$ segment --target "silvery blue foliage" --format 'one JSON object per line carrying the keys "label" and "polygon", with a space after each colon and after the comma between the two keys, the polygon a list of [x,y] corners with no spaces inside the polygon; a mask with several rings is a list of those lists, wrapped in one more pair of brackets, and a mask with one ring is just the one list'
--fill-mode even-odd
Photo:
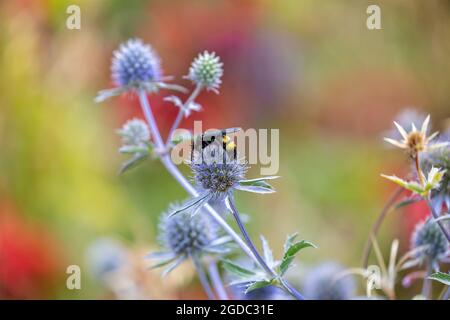
{"label": "silvery blue foliage", "polygon": [[223,63],[220,62],[220,58],[216,56],[214,52],[210,53],[207,51],[202,52],[204,53],[198,55],[193,61],[189,70],[189,74],[185,77],[190,80],[197,85],[202,86],[217,93],[221,83],[221,78],[223,74]]}
{"label": "silvery blue foliage", "polygon": [[341,274],[344,268],[338,264],[333,262],[327,262],[319,265],[310,270],[305,276],[303,287],[304,293],[308,299],[317,300],[347,300],[352,299],[355,295],[356,285],[353,277],[348,275],[341,277]]}
{"label": "silvery blue foliage", "polygon": [[114,51],[111,68],[112,76],[113,81],[119,86],[138,86],[143,83],[161,81],[161,74],[160,59],[151,46],[143,43],[140,39],[131,39],[121,45],[118,50]]}
{"label": "silvery blue foliage", "polygon": [[170,212],[177,209],[178,205],[172,204],[167,211],[161,215],[158,230],[158,240],[164,251],[149,254],[148,258],[160,260],[153,267],[158,267],[168,265],[163,274],[167,274],[185,260],[191,257],[196,258],[204,254],[221,254],[229,252],[225,245],[231,240],[228,236],[220,236],[217,225],[210,220],[209,216],[202,214],[192,216],[189,211],[185,211],[171,217]]}
{"label": "silvery blue foliage", "polygon": [[416,254],[416,258],[422,262],[427,261],[431,262],[435,266],[442,259],[448,254],[449,246],[447,239],[438,225],[433,219],[429,218],[423,222],[419,223],[416,227],[411,238],[411,245],[412,249],[417,249],[423,246],[423,250],[419,250]]}
{"label": "silvery blue foliage", "polygon": [[121,243],[113,239],[107,238],[101,238],[92,243],[87,250],[87,261],[88,267],[91,273],[97,278],[102,279],[108,274],[117,270],[123,267],[127,263],[126,250]]}

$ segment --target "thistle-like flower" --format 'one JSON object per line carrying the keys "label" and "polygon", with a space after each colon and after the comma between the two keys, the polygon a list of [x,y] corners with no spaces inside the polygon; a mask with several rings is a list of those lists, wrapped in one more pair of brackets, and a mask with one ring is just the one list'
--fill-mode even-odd
{"label": "thistle-like flower", "polygon": [[381,176],[401,186],[406,189],[423,197],[428,196],[430,192],[434,189],[439,189],[442,180],[446,171],[447,170],[441,170],[438,168],[432,167],[429,172],[427,178],[419,181],[420,182],[414,181],[406,181],[394,175],[393,176],[389,176],[382,174]]}
{"label": "thistle-like flower", "polygon": [[125,154],[131,155],[130,159],[124,162],[121,168],[120,173],[122,173],[127,170],[136,165],[143,160],[150,156],[152,151],[152,145],[150,141],[150,133],[149,129],[147,125],[143,120],[137,119],[133,119],[126,122],[121,129],[117,130],[117,133],[122,137],[122,141],[123,145],[120,147],[119,152]]}
{"label": "thistle-like flower", "polygon": [[119,95],[128,91],[143,90],[149,92],[155,92],[162,88],[176,90],[185,92],[185,88],[175,85],[171,85],[164,82],[167,78],[163,78],[160,63],[160,59],[151,46],[145,44],[139,39],[131,39],[120,45],[119,49],[114,51],[111,68],[111,73],[112,79],[117,87],[112,89],[103,90],[99,92],[95,100],[97,102],[101,102],[110,97]]}
{"label": "thistle-like flower", "polygon": [[[421,263],[428,260],[435,268],[438,263],[448,255],[449,251],[449,246],[448,241],[436,222],[431,217],[423,222],[417,225],[411,239],[411,246],[413,250],[416,250],[416,257],[419,261]],[[422,246],[423,250],[419,250]]]}
{"label": "thistle-like flower", "polygon": [[150,132],[148,127],[146,123],[142,120],[134,118],[128,121],[124,124],[122,128],[117,131],[120,136],[122,137],[122,141],[125,146],[140,146],[144,145],[148,143],[150,138]]}
{"label": "thistle-like flower", "polygon": [[348,275],[341,277],[340,276],[345,269],[341,266],[333,262],[327,262],[317,266],[309,271],[305,276],[304,285],[303,287],[305,296],[310,299],[315,300],[348,300],[354,298],[356,289],[355,282],[352,276]]}
{"label": "thistle-like flower", "polygon": [[177,208],[177,205],[170,205],[168,212],[162,214],[160,219],[159,228],[158,240],[160,244],[164,249],[163,251],[149,254],[148,258],[160,260],[153,267],[167,266],[163,274],[167,274],[188,258],[197,258],[206,253],[215,254],[221,254],[229,252],[225,245],[231,240],[228,236],[219,236],[218,229],[216,225],[205,215],[201,215],[191,216],[188,211],[183,212],[175,216],[171,217],[169,213]]}
{"label": "thistle-like flower", "polygon": [[116,85],[121,87],[126,86],[140,87],[145,83],[160,81],[162,74],[160,64],[160,59],[157,54],[150,45],[146,45],[139,39],[131,39],[121,45],[119,49],[114,52],[111,66],[112,78]]}
{"label": "thistle-like flower", "polygon": [[232,156],[227,152],[230,150],[224,150],[222,145],[219,141],[215,141],[198,152],[196,152],[190,165],[193,175],[193,179],[199,192],[199,196],[189,200],[182,206],[171,214],[174,214],[191,208],[191,214],[196,214],[201,207],[209,201],[213,201],[217,203],[232,198],[234,191],[238,190],[263,194],[275,192],[273,188],[266,180],[270,180],[278,178],[277,176],[270,176],[253,179],[244,179],[248,168],[246,162],[242,159]]}
{"label": "thistle-like flower", "polygon": [[104,280],[110,274],[124,267],[127,263],[127,257],[126,250],[121,243],[113,239],[107,238],[102,238],[97,240],[89,246],[86,252],[88,268],[95,277]]}
{"label": "thistle-like flower", "polygon": [[426,171],[431,170],[432,167],[437,167],[441,168],[445,172],[440,182],[439,186],[431,191],[431,201],[433,206],[437,212],[441,212],[443,204],[445,204],[446,208],[450,210],[450,147],[447,146],[442,148],[433,150],[422,155],[420,164],[423,170]]}
{"label": "thistle-like flower", "polygon": [[201,193],[207,193],[211,194],[213,198],[223,198],[231,193],[234,188],[238,187],[239,181],[243,180],[246,172],[248,168],[246,164],[230,156],[222,147],[219,143],[213,143],[205,148],[198,154],[194,158],[190,165],[197,186]]}
{"label": "thistle-like flower", "polygon": [[195,84],[199,86],[205,87],[207,90],[211,90],[217,93],[221,83],[221,78],[223,74],[223,63],[220,62],[220,58],[216,56],[214,52],[210,53],[208,51],[204,51],[203,54],[200,54],[195,58],[190,67],[189,72],[186,78],[190,80]]}
{"label": "thistle-like flower", "polygon": [[403,139],[404,140],[399,141],[394,139],[388,138],[384,138],[385,141],[390,143],[393,145],[406,150],[409,155],[413,158],[415,158],[419,152],[427,151],[442,147],[448,145],[448,142],[437,143],[431,144],[431,141],[438,135],[438,131],[428,136],[427,135],[428,126],[430,121],[430,117],[429,114],[422,124],[420,132],[418,130],[413,122],[411,126],[411,131],[408,133],[401,125],[394,121],[394,123],[397,128]]}

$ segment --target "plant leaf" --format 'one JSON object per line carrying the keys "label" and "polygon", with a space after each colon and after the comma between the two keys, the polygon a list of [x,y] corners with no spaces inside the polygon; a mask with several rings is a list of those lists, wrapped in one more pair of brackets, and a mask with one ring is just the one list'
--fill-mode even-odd
{"label": "plant leaf", "polygon": [[450,214],[448,213],[444,215],[439,217],[440,218],[434,219],[434,221],[439,222],[437,221],[450,220]]}
{"label": "plant leaf", "polygon": [[273,267],[274,263],[274,260],[272,250],[271,250],[267,240],[266,239],[262,234],[260,237],[261,239],[265,261],[268,265],[269,267]]}
{"label": "plant leaf", "polygon": [[147,160],[148,154],[146,153],[136,153],[129,159],[123,163],[119,171],[119,174],[122,174],[127,171],[133,168],[144,161],[146,158]]}
{"label": "plant leaf", "polygon": [[428,277],[429,279],[437,281],[442,283],[448,286],[450,286],[450,274],[442,273],[444,272],[438,272],[433,274]]}
{"label": "plant leaf", "polygon": [[283,248],[285,253],[286,251],[291,247],[295,240],[295,239],[298,235],[298,233],[293,233],[295,234],[288,235]]}
{"label": "plant leaf", "polygon": [[199,196],[195,198],[193,198],[187,201],[180,207],[176,210],[170,213],[169,216],[170,217],[176,214],[187,210],[190,208],[194,208],[192,214],[195,214],[196,212],[201,206],[202,205],[207,202],[209,198],[209,194],[205,194]]}
{"label": "plant leaf", "polygon": [[316,248],[316,246],[312,243],[308,241],[302,240],[293,244],[286,250],[280,265],[279,268],[280,274],[282,275],[288,270],[294,259],[296,254],[301,250],[305,248],[312,247]]}
{"label": "plant leaf", "polygon": [[256,281],[252,283],[246,288],[245,293],[246,294],[247,294],[252,291],[266,287],[272,285],[272,283],[271,281],[263,280],[259,280],[261,281]]}
{"label": "plant leaf", "polygon": [[167,268],[163,271],[162,276],[163,277],[167,276],[170,272],[183,262],[186,258],[187,257],[183,255],[181,256],[170,264]]}
{"label": "plant leaf", "polygon": [[242,191],[250,192],[254,193],[265,194],[273,193],[276,191],[270,187],[258,186],[252,186],[248,185],[248,186],[238,184],[235,188]]}
{"label": "plant leaf", "polygon": [[228,260],[221,260],[223,268],[225,269],[231,273],[240,277],[241,278],[247,278],[256,276],[256,273],[251,270],[247,269]]}

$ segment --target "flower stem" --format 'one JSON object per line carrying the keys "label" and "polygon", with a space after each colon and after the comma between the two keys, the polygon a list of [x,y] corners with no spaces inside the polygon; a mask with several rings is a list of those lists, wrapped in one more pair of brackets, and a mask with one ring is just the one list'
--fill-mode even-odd
{"label": "flower stem", "polygon": [[[275,272],[269,268],[267,266],[261,257],[248,236],[247,231],[243,232],[244,238],[246,235],[248,239],[245,243],[241,238],[216,211],[209,204],[205,204],[204,208],[211,216],[233,239],[240,247],[246,255],[247,255],[262,267],[272,277],[277,276]],[[160,134],[158,127],[151,110],[150,104],[144,91],[139,91],[138,96],[139,96],[140,104],[150,128],[151,133],[153,136],[156,148],[160,150],[165,150],[165,146]],[[172,161],[168,153],[165,152],[160,155],[160,160],[167,170],[174,178],[191,196],[196,197],[200,195],[196,190],[178,169]],[[291,286],[284,280],[280,278],[280,283],[286,290],[286,291],[299,300],[304,300],[304,298],[296,289]]]}
{"label": "flower stem", "polygon": [[415,163],[416,169],[418,176],[420,184],[423,186],[425,185],[425,182],[423,173],[420,167],[420,164],[419,153],[418,151],[415,157]]}
{"label": "flower stem", "polygon": [[427,268],[423,283],[422,294],[427,300],[430,300],[431,299],[432,289],[432,283],[430,279],[428,278],[430,275],[432,271],[432,265],[431,261],[427,260]]}
{"label": "flower stem", "polygon": [[217,266],[217,262],[215,260],[211,260],[209,264],[208,269],[211,281],[212,284],[215,290],[217,295],[220,300],[229,300],[227,293],[224,286]]}
{"label": "flower stem", "polygon": [[209,300],[215,300],[215,297],[212,290],[205,272],[197,256],[192,254],[191,258],[193,262],[193,264],[196,270],[203,288],[208,297]]}
{"label": "flower stem", "polygon": [[243,224],[238,211],[234,203],[234,199],[228,198],[228,203],[238,226],[247,244],[252,251],[257,260],[258,263],[271,278],[279,278],[281,284],[287,291],[289,293],[294,297],[299,300],[304,300],[304,297],[294,288],[286,281],[280,277],[270,268],[262,257],[257,250],[255,246],[249,236]]}
{"label": "flower stem", "polygon": [[369,257],[372,247],[372,237],[376,237],[377,233],[383,222],[388,213],[390,212],[392,207],[395,203],[399,197],[404,191],[403,187],[398,187],[394,194],[390,198],[381,211],[374,225],[373,225],[366,243],[363,255],[363,267],[365,270],[368,266]]}
{"label": "flower stem", "polygon": [[197,85],[189,97],[180,109],[174,122],[171,128],[167,137],[166,144],[167,148],[170,145],[172,136],[174,132],[179,126],[182,120],[185,113],[185,111],[189,105],[193,102],[200,93],[203,88],[203,86],[199,85]]}
{"label": "flower stem", "polygon": [[[209,204],[205,204],[204,208],[211,216],[233,239],[243,251],[247,255],[257,263],[259,262],[252,251],[236,232],[228,224]],[[181,186],[193,197],[199,196],[199,194],[196,190],[178,169],[171,159],[169,154],[163,153],[160,158],[160,160],[166,169]],[[156,149],[164,149],[164,144],[161,138],[161,136],[152,112],[145,92],[139,92],[139,98],[143,111],[155,140]]]}
{"label": "flower stem", "polygon": [[[422,185],[426,184],[425,183],[424,177],[422,171],[420,167],[419,154],[418,152],[415,158],[415,162],[417,173],[419,177],[419,179]],[[425,202],[426,201],[431,213],[435,220],[439,218],[439,215],[431,203],[430,196],[426,197],[424,197]],[[443,221],[436,221],[447,239],[450,244],[450,234],[448,230],[447,230],[442,222]]]}

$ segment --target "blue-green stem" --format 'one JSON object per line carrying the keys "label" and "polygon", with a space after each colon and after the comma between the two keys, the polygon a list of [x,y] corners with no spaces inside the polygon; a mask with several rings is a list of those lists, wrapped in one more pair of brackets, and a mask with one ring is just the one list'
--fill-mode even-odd
{"label": "blue-green stem", "polygon": [[270,268],[262,257],[257,250],[254,244],[249,236],[241,219],[238,211],[235,205],[234,200],[230,196],[227,200],[230,208],[237,224],[247,244],[254,255],[258,261],[258,263],[268,275],[272,278],[277,278],[282,286],[286,289],[286,291],[294,297],[299,300],[304,300],[304,297],[294,288],[285,280],[278,276],[276,272]]}
{"label": "blue-green stem", "polygon": [[[198,191],[194,188],[178,169],[172,161],[169,154],[165,152],[166,148],[155,120],[145,91],[141,90],[138,93],[139,100],[145,117],[148,123],[150,130],[156,149],[164,151],[160,156],[160,160],[166,169],[183,188],[193,197],[198,197],[199,195]],[[204,208],[211,216],[233,239],[246,255],[256,262],[266,272],[270,270],[268,274],[271,277],[276,276],[275,272],[269,268],[266,268],[267,266],[255,248],[252,249],[250,244],[248,242],[244,242],[241,238],[216,211],[209,204],[205,204]],[[303,296],[299,293],[283,279],[280,279],[281,284],[291,295],[300,300],[304,300]]]}
{"label": "blue-green stem", "polygon": [[192,261],[197,273],[201,284],[209,300],[215,300],[215,297],[205,272],[201,263],[199,259],[196,255],[192,255],[191,257]]}
{"label": "blue-green stem", "polygon": [[217,261],[213,260],[209,261],[208,269],[211,282],[217,295],[220,300],[228,300],[228,296],[225,288],[222,281],[217,265]]}
{"label": "blue-green stem", "polygon": [[185,113],[190,104],[195,100],[200,93],[203,88],[203,86],[201,85],[197,85],[189,97],[180,109],[174,122],[171,128],[167,137],[166,144],[167,148],[169,146],[171,142],[172,136],[175,131],[179,126],[182,120],[185,115]]}

